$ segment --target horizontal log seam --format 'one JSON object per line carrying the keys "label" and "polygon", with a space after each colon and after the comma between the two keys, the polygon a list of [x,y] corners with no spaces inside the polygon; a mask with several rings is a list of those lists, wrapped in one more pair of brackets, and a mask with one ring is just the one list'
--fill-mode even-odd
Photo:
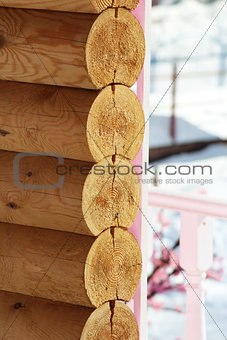
{"label": "horizontal log seam", "polygon": [[[60,40],[72,42],[77,42],[83,44],[86,42],[86,44],[89,44],[89,42],[83,41],[72,39],[59,37],[49,36],[46,35],[44,36],[53,40],[56,39],[56,40]],[[18,35],[10,33],[9,33],[6,31],[0,29],[0,34],[4,33],[5,34],[9,36],[15,37],[19,38],[24,39],[27,41],[27,45],[32,45],[31,41],[30,43],[29,40],[30,39],[25,36],[26,35],[22,36]],[[20,43],[14,43],[13,46],[22,44]],[[1,46],[0,48],[1,50]]]}
{"label": "horizontal log seam", "polygon": [[[52,109],[52,111],[59,112],[64,112],[79,113],[86,114],[88,113],[84,111],[74,110],[75,111],[71,110],[65,109],[64,108],[60,110]],[[7,115],[12,115],[17,116],[17,114],[11,112],[5,111],[3,111],[1,110],[2,113],[5,113]],[[46,114],[36,113],[36,116],[47,117],[47,115]],[[20,103],[10,100],[10,103],[12,103],[20,105]],[[33,114],[33,112],[29,111],[27,111],[23,110],[24,113]],[[54,117],[59,118],[59,116],[50,115],[52,116],[50,117]],[[0,106],[1,108],[1,104],[0,102]],[[1,116],[2,114],[0,112],[0,114]]]}

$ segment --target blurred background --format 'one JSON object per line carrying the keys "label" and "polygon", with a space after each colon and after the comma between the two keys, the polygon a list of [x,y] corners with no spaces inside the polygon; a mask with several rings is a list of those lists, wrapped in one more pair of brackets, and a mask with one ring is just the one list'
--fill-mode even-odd
{"label": "blurred background", "polygon": [[[217,14],[226,1],[220,0],[153,0],[151,29],[152,33],[151,68],[150,82],[151,86],[150,95],[150,163],[155,166],[156,176],[151,176],[146,184],[150,187],[159,186],[168,190],[190,192],[208,196],[220,200],[227,200],[227,53],[227,4],[216,19]],[[149,340],[178,340],[183,339],[183,335],[185,316],[185,293],[184,280],[180,271],[172,260],[160,241],[169,249],[172,257],[178,261],[180,220],[177,212],[150,208],[150,219],[157,234],[153,236],[152,229],[149,233],[149,243],[155,247],[149,249],[148,273],[148,304]],[[216,325],[218,325],[227,338],[227,324],[226,320],[227,312],[227,221],[214,219],[214,265],[207,273],[207,278],[205,288],[206,306],[215,321],[206,313],[207,335],[207,340],[220,340],[225,339]],[[166,175],[165,170],[166,165],[174,165],[177,169],[182,165],[192,166],[197,165],[207,166],[203,173],[198,173],[182,176],[178,170],[174,176]]]}

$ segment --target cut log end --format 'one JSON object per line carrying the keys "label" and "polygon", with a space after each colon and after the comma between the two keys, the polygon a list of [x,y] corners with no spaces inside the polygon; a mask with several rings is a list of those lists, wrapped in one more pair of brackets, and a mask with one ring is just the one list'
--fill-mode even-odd
{"label": "cut log end", "polygon": [[92,304],[97,307],[108,301],[115,300],[130,301],[134,294],[139,283],[142,266],[142,258],[140,248],[134,236],[128,231],[121,228],[112,228],[105,231],[101,234],[99,236],[93,244],[87,256],[85,268],[85,284],[86,290]]}
{"label": "cut log end", "polygon": [[125,157],[129,159],[134,159],[139,151],[143,140],[145,123],[143,109],[136,95],[129,89],[125,86],[121,85],[111,85],[113,86],[108,86],[99,93],[90,110],[87,123],[87,138],[91,154],[97,162],[109,155],[117,154]]}
{"label": "cut log end", "polygon": [[139,22],[132,13],[125,9],[121,8],[111,8],[100,14],[94,23],[90,31],[86,45],[86,61],[88,73],[93,84],[99,89],[113,83],[119,83],[131,87],[136,81],[141,71],[143,65],[145,53],[145,43],[143,31]]}
{"label": "cut log end", "polygon": [[106,303],[99,308],[94,311],[90,316],[85,325],[81,336],[81,340],[109,340],[113,339],[118,340],[139,340],[139,335],[137,323],[135,318],[133,314],[129,308],[124,303],[116,301],[118,302],[111,302]]}
{"label": "cut log end", "polygon": [[137,6],[139,2],[139,0],[90,0],[96,12],[100,13],[101,12],[109,7],[116,7],[114,8],[120,7],[124,7],[130,10],[134,10]]}
{"label": "cut log end", "polygon": [[130,161],[118,156],[114,156],[112,157],[108,157],[93,166],[90,173],[87,177],[84,186],[82,196],[82,205],[83,215],[88,227],[94,235],[98,235],[102,231],[111,227],[118,226],[128,228],[132,225],[138,211],[140,200],[140,186],[138,177]]}

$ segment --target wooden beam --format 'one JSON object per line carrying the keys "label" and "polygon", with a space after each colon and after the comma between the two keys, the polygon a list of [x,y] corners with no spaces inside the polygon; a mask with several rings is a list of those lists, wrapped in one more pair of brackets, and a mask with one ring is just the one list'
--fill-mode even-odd
{"label": "wooden beam", "polygon": [[[1,275],[0,282],[0,289],[6,291],[28,295],[38,296],[56,301],[64,302],[91,307],[92,306],[86,292],[83,281],[83,274],[88,250],[94,242],[94,238],[82,235],[71,235],[61,232],[1,223],[0,226],[0,233],[1,237],[0,244],[0,271]],[[61,250],[66,243],[69,237],[71,237],[70,242]],[[58,259],[54,260],[59,253]]]}
{"label": "wooden beam", "polygon": [[114,338],[124,340],[139,340],[139,334],[137,324],[133,314],[126,305],[118,301],[114,304],[107,303],[94,311],[92,308],[89,308],[54,302],[48,300],[0,291],[0,322],[1,320],[0,335],[1,339],[8,340],[19,340],[17,339],[29,340],[110,340]]}
{"label": "wooden beam", "polygon": [[26,296],[24,295],[0,291],[0,338],[6,340],[16,340],[20,339],[27,340],[36,340],[40,339],[45,340],[79,340],[84,326],[87,320],[93,311],[93,309],[79,306],[54,302],[43,299]]}
{"label": "wooden beam", "polygon": [[[14,161],[17,154],[12,152],[0,151],[0,177],[1,181],[0,190],[0,221],[5,222],[73,232],[90,235],[97,235],[104,230],[112,226],[130,227],[138,210],[140,198],[140,187],[137,175],[133,174],[132,164],[127,160],[116,157],[116,166],[110,156],[92,167],[93,164],[79,161],[65,160],[63,165],[59,164],[59,160],[54,157],[34,156],[21,154],[22,159]],[[129,174],[115,177],[114,173],[118,165],[125,167]],[[58,187],[59,179],[64,179],[64,183]]]}
{"label": "wooden beam", "polygon": [[1,70],[0,79],[64,86],[94,89],[100,89],[112,83],[120,83],[130,87],[134,84],[138,77],[142,68],[145,50],[143,31],[137,19],[127,9],[108,9],[98,16],[94,14],[85,14],[5,8],[0,7],[0,39],[1,59],[0,64]]}
{"label": "wooden beam", "polygon": [[0,81],[0,145],[2,150],[25,152],[56,152],[65,158],[78,159],[91,162],[98,161],[112,154],[118,154],[130,159],[135,158],[141,146],[144,128],[144,114],[140,103],[135,94],[125,86],[119,85],[108,86],[100,92],[89,90],[43,85],[31,84],[8,81]]}
{"label": "wooden beam", "polygon": [[94,88],[88,76],[86,69],[86,64],[84,56],[87,37],[90,30],[98,15],[91,14],[84,14],[28,10],[5,8],[0,8],[1,56],[1,63],[0,61],[1,72],[0,79],[15,80],[25,82],[31,82],[55,85],[75,86],[77,87]]}
{"label": "wooden beam", "polygon": [[[87,226],[84,220],[82,210],[82,191],[87,174],[91,168],[92,164],[88,163],[65,160],[63,169],[55,157],[33,156],[29,157],[25,155],[19,162],[19,171],[13,172],[13,163],[17,153],[0,151],[0,176],[1,180],[0,191],[0,221],[52,229],[74,232],[91,235],[91,231]],[[59,174],[67,174],[64,178],[64,184],[59,188],[35,188],[25,189],[22,185],[51,185],[56,186],[59,180]],[[18,173],[18,180],[17,184],[14,182],[14,173]]]}
{"label": "wooden beam", "polygon": [[1,5],[7,7],[21,8],[30,9],[41,9],[59,11],[75,12],[94,13],[99,13],[105,9],[109,7],[123,7],[127,8],[131,10],[135,9],[138,4],[139,0],[75,0],[77,1],[71,0],[32,0],[34,1],[26,0],[4,0]]}
{"label": "wooden beam", "polygon": [[140,279],[141,269],[141,255],[139,246],[133,235],[125,229],[115,228],[107,230],[101,234],[97,238],[81,235],[16,225],[0,223],[0,289],[6,291],[39,297],[62,302],[90,307],[94,306],[99,307],[105,302],[118,299],[128,301],[133,297]]}

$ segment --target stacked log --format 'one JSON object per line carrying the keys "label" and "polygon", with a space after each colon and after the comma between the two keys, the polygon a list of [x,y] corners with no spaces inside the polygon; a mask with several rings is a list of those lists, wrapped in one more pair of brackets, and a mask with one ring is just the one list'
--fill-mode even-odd
{"label": "stacked log", "polygon": [[[6,291],[28,295],[88,307],[98,307],[108,301],[116,300],[129,301],[134,294],[141,274],[141,259],[140,248],[133,235],[127,230],[120,228],[109,229],[100,234],[98,238],[64,232],[27,227],[13,224],[0,223],[0,289]],[[51,268],[47,270],[52,262]]]}
{"label": "stacked log", "polygon": [[137,79],[142,68],[144,56],[144,40],[142,28],[134,16],[127,10],[123,8],[116,9],[110,8],[98,15],[92,14],[81,14],[75,13],[18,9],[0,8],[0,24],[1,70],[0,79],[27,82],[93,89],[100,89],[112,83],[119,83],[131,87]]}
{"label": "stacked log", "polygon": [[112,339],[131,340],[138,339],[138,328],[133,314],[130,310],[124,303],[117,301],[114,306],[109,303],[106,303],[95,310],[94,309],[75,305],[64,304],[43,299],[25,296],[21,294],[8,293],[2,291],[0,294],[0,316],[1,320],[0,335],[1,339],[9,340],[10,339],[19,339],[28,340],[35,339],[50,340],[48,339],[61,340],[69,339],[78,340],[102,340],[111,339],[111,334],[113,335]]}
{"label": "stacked log", "polygon": [[104,0],[52,1],[4,0],[0,9],[0,179],[0,315],[1,319],[0,334],[2,339],[59,339],[104,340],[112,339],[135,340],[139,339],[138,327],[134,316],[125,303],[131,300],[140,280],[142,261],[140,248],[134,236],[128,231],[136,216],[140,202],[140,186],[136,171],[131,162],[136,156],[141,146],[144,132],[144,117],[141,105],[135,94],[129,89],[136,81],[142,68],[145,51],[144,35],[140,24],[130,11],[136,7],[138,0]]}
{"label": "stacked log", "polygon": [[[13,223],[31,226],[65,231],[89,235],[97,235],[104,230],[113,226],[121,226],[129,229],[136,216],[140,199],[140,188],[135,171],[129,161],[117,156],[115,162],[129,169],[129,174],[113,179],[114,163],[111,156],[94,165],[85,162],[69,160],[65,160],[63,165],[59,164],[59,160],[55,157],[34,156],[23,154],[23,158],[17,161],[18,154],[6,151],[0,151],[0,176],[1,180],[0,193],[0,214],[2,222]],[[60,177],[64,177],[64,184],[58,187]]]}
{"label": "stacked log", "polygon": [[59,87],[6,81],[0,81],[0,139],[1,149],[12,151],[25,152],[55,152],[66,158],[92,162],[97,162],[108,156],[115,154],[121,155],[129,159],[135,158],[141,146],[144,132],[144,114],[140,103],[133,91],[122,85],[116,85],[108,86],[100,92],[62,87],[59,92]]}

